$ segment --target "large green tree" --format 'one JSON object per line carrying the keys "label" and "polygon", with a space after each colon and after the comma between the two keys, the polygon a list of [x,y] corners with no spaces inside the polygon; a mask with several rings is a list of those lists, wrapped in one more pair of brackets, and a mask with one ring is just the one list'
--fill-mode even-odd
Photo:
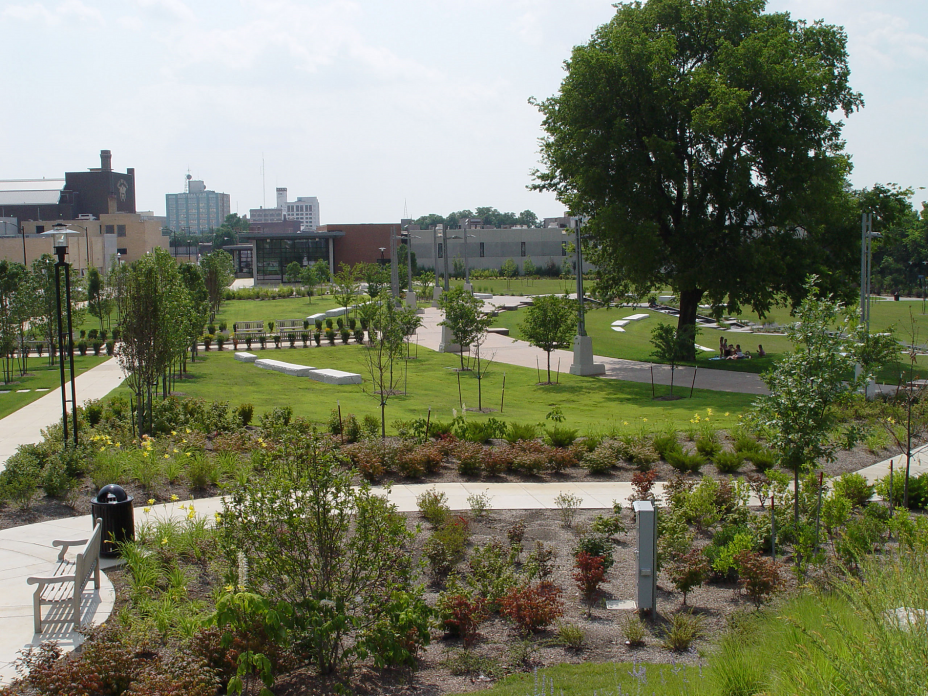
{"label": "large green tree", "polygon": [[594,261],[615,290],[644,292],[669,285],[680,297],[679,327],[693,326],[699,303],[706,299],[733,312],[746,303],[762,314],[778,301],[800,299],[806,274],[826,268],[852,268],[855,239],[847,222],[845,179],[849,167],[841,138],[842,123],[829,117],[839,111],[849,116],[863,101],[850,87],[844,30],[819,22],[808,24],[783,13],[765,14],[765,0],[652,0],[619,5],[615,17],[597,30],[588,44],[574,48],[558,95],[536,104],[543,115],[542,169],[535,172],[534,189],[553,191],[574,213],[588,215]]}
{"label": "large green tree", "polygon": [[224,293],[234,280],[234,262],[231,255],[221,250],[216,250],[200,259],[200,269],[208,295],[209,309],[209,320],[214,321],[224,298]]}

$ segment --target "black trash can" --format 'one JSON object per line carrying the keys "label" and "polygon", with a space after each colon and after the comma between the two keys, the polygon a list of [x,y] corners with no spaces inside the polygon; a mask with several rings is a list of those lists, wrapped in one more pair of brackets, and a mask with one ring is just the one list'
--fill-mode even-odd
{"label": "black trash can", "polygon": [[134,540],[134,512],[132,504],[133,498],[127,494],[123,488],[115,484],[110,484],[103,487],[91,501],[92,515],[93,519],[101,518],[102,522],[102,534],[101,557],[115,557],[119,555],[118,549],[115,542],[121,542],[127,540]]}

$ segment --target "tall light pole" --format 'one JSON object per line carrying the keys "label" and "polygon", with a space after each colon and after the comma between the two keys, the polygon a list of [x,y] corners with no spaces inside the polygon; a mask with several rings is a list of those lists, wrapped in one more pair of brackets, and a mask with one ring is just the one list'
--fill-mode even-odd
{"label": "tall light pole", "polygon": [[420,237],[415,235],[411,235],[407,226],[405,226],[400,237],[406,244],[407,265],[408,279],[406,298],[405,298],[407,306],[415,310],[417,309],[417,299],[415,291],[413,290],[411,252],[411,238],[419,239]]}
{"label": "tall light pole", "polygon": [[[441,340],[439,346],[439,352],[460,353],[462,349],[460,345],[455,343],[453,335],[447,326],[442,326],[442,331]],[[444,275],[444,291],[446,292],[450,289],[449,280],[449,271],[448,262],[449,250],[448,241],[451,239],[461,239],[456,235],[449,235],[447,229],[443,229],[442,233],[443,245]]]}
{"label": "tall light pole", "polygon": [[[65,350],[69,357],[69,363],[71,391],[71,411],[73,426],[73,445],[78,445],[78,426],[77,417],[74,361],[72,339],[73,335],[70,284],[70,265],[63,260],[68,251],[67,236],[80,233],[69,229],[64,223],[56,223],[48,233],[43,233],[52,236],[54,250],[57,257],[55,268],[55,286],[57,309],[57,319],[59,351],[59,365],[62,407],[63,440],[66,447],[69,439],[66,383],[64,362]],[[65,337],[62,321],[61,292],[61,268],[64,268],[66,297],[67,341]]]}
{"label": "tall light pole", "polygon": [[433,227],[433,264],[434,273],[433,294],[433,306],[437,306],[437,302],[442,292],[439,282],[438,253],[438,235],[441,231],[443,235],[443,224],[438,224]]}
{"label": "tall light pole", "polygon": [[578,332],[574,339],[573,354],[573,362],[570,368],[570,374],[585,376],[605,374],[605,364],[593,362],[592,338],[587,335],[585,328],[585,316],[583,290],[582,246],[581,219],[578,217],[573,220],[575,231],[578,314]]}
{"label": "tall light pole", "polygon": [[473,289],[469,281],[469,268],[468,245],[467,241],[468,237],[475,238],[477,236],[468,234],[467,235],[466,228],[463,232],[464,246],[465,279],[464,289],[469,292],[473,292]]}
{"label": "tall light pole", "polygon": [[[861,321],[865,326],[868,337],[870,332],[870,307],[872,252],[872,239],[882,236],[872,231],[873,213],[862,213],[861,220],[862,235],[861,248],[861,258],[860,305]],[[869,400],[874,394],[874,386],[872,381],[868,380],[865,389],[865,395]],[[863,368],[858,364],[855,369],[855,376],[859,376]]]}

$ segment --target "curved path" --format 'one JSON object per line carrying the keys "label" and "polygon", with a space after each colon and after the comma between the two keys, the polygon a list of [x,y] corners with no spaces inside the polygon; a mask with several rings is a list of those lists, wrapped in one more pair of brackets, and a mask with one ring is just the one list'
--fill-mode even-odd
{"label": "curved path", "polygon": [[[32,611],[32,587],[26,584],[27,576],[45,573],[53,564],[58,551],[50,545],[55,538],[85,538],[91,527],[91,517],[87,515],[0,530],[0,621],[3,629],[0,633],[0,686],[16,676],[13,664],[20,650],[47,640],[56,640],[67,651],[79,645],[82,639],[67,622],[51,623],[42,635],[33,634]],[[455,510],[467,510],[469,495],[484,493],[489,494],[491,509],[526,510],[545,510],[557,508],[554,498],[563,493],[573,494],[580,499],[579,507],[585,509],[610,509],[615,500],[627,507],[627,500],[634,490],[629,482],[582,481],[549,483],[491,483],[475,482],[400,485],[374,490],[385,496],[403,512],[417,511],[416,498],[429,488],[446,494],[449,506]],[[92,591],[92,586],[85,592],[84,621],[97,625],[108,619],[115,598],[112,585],[104,573],[101,591]],[[148,513],[141,507],[135,509],[136,524],[140,524],[153,519],[184,518],[189,512],[172,503],[156,505]],[[887,475],[891,461],[897,473],[904,467],[904,455],[872,465],[860,471],[870,482]],[[196,514],[210,518],[222,509],[222,498],[215,497],[193,501]],[[928,449],[923,449],[913,455],[912,474],[928,472]],[[654,490],[660,495],[664,484],[657,483]],[[111,567],[119,562],[105,561],[102,567]]]}

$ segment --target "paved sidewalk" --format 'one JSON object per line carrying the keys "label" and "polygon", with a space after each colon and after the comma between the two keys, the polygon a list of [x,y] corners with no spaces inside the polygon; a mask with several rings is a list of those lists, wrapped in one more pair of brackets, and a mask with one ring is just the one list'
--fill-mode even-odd
{"label": "paved sidewalk", "polygon": [[[7,459],[16,452],[17,447],[23,444],[37,443],[41,441],[41,431],[48,426],[60,421],[62,412],[60,386],[37,400],[29,404],[0,420],[0,470],[2,470]],[[102,398],[122,383],[124,376],[116,359],[113,358],[76,377],[75,389],[78,403]]]}
{"label": "paved sidewalk", "polygon": [[[488,357],[495,353],[495,362],[534,368],[538,365],[543,371],[546,367],[547,356],[544,351],[525,342],[496,334],[490,334],[481,348],[482,355]],[[703,368],[696,371],[695,387],[708,390],[754,394],[767,394],[768,390],[757,374]],[[606,366],[605,378],[642,383],[650,383],[652,371],[655,384],[670,385],[671,370],[668,366],[596,355],[593,360]],[[437,351],[441,341],[442,328],[438,324],[442,319],[442,312],[421,302],[420,307],[424,307],[423,326],[418,332],[419,344]],[[558,370],[563,373],[569,373],[574,353],[564,350],[555,350],[551,356],[552,372]],[[674,384],[689,387],[693,382],[694,368],[678,367],[674,373]],[[519,298],[497,296],[485,302],[485,307],[515,304]]]}

